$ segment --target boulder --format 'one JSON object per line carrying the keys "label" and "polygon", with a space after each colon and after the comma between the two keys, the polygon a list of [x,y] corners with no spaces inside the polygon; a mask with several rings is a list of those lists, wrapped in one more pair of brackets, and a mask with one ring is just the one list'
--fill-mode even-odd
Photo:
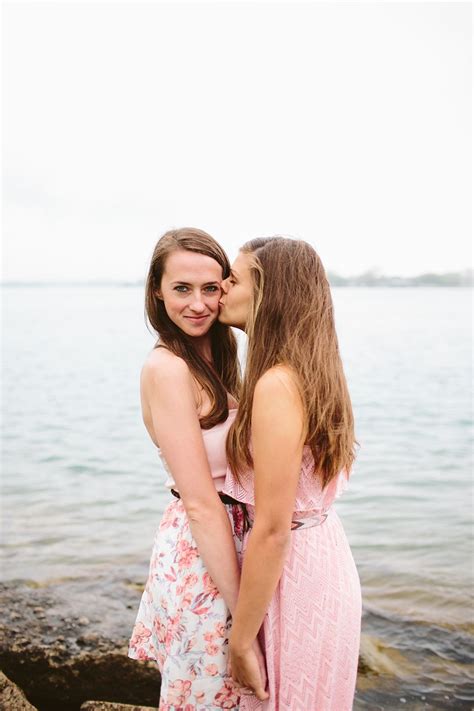
{"label": "boulder", "polygon": [[36,707],[29,703],[22,691],[9,679],[0,671],[0,710],[5,711],[37,711]]}
{"label": "boulder", "polygon": [[83,703],[93,699],[157,708],[160,689],[160,676],[155,662],[133,660],[127,657],[128,643],[144,583],[110,578],[103,579],[85,579],[63,580],[41,585],[32,581],[14,581],[0,584],[0,667],[11,680],[20,687],[39,711],[78,711]]}

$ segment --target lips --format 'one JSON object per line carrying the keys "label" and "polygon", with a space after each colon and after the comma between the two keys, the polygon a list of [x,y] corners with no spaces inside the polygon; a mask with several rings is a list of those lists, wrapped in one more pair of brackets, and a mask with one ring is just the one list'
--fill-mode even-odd
{"label": "lips", "polygon": [[208,313],[207,315],[200,316],[198,317],[187,316],[183,317],[193,322],[198,323],[202,322],[208,318],[209,317]]}

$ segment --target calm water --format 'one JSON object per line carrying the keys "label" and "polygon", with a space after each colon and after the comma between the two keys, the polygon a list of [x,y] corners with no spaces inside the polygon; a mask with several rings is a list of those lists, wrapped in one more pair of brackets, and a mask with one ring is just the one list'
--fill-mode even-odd
{"label": "calm water", "polygon": [[[354,406],[360,451],[348,493],[337,503],[361,577],[364,599],[364,649],[379,675],[373,685],[395,695],[385,708],[470,708],[472,669],[469,665],[473,626],[472,595],[472,430],[471,339],[472,291],[468,289],[340,289],[333,289],[339,337]],[[155,451],[143,428],[139,407],[139,374],[142,361],[154,342],[144,325],[141,287],[3,287],[3,455],[2,508],[4,553],[3,578],[47,579],[122,571],[124,575],[144,579],[154,531],[169,497],[163,488],[164,475]],[[370,678],[361,694],[359,708],[384,708],[373,694]],[[405,700],[400,701],[400,689],[406,689]]]}

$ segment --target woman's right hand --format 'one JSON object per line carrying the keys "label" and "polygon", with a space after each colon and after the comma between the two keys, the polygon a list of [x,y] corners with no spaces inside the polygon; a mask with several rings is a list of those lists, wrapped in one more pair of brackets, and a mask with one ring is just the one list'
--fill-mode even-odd
{"label": "woman's right hand", "polygon": [[262,701],[269,698],[269,694],[265,690],[267,678],[264,658],[257,640],[255,640],[253,644],[246,649],[237,649],[230,643],[230,669],[234,682],[241,687],[241,695],[252,694]]}

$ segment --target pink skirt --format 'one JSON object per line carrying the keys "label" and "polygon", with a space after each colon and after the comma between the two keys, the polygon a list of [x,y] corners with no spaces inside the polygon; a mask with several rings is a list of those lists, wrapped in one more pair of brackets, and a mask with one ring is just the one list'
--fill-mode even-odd
{"label": "pink skirt", "polygon": [[[290,548],[283,572],[264,619],[259,637],[266,659],[269,699],[262,703],[254,696],[242,695],[240,703],[240,711],[351,711],[353,704],[358,666],[361,620],[361,591],[359,577],[342,524],[335,510],[331,508],[323,525],[292,531]],[[249,533],[244,536],[242,550],[244,555]]]}

